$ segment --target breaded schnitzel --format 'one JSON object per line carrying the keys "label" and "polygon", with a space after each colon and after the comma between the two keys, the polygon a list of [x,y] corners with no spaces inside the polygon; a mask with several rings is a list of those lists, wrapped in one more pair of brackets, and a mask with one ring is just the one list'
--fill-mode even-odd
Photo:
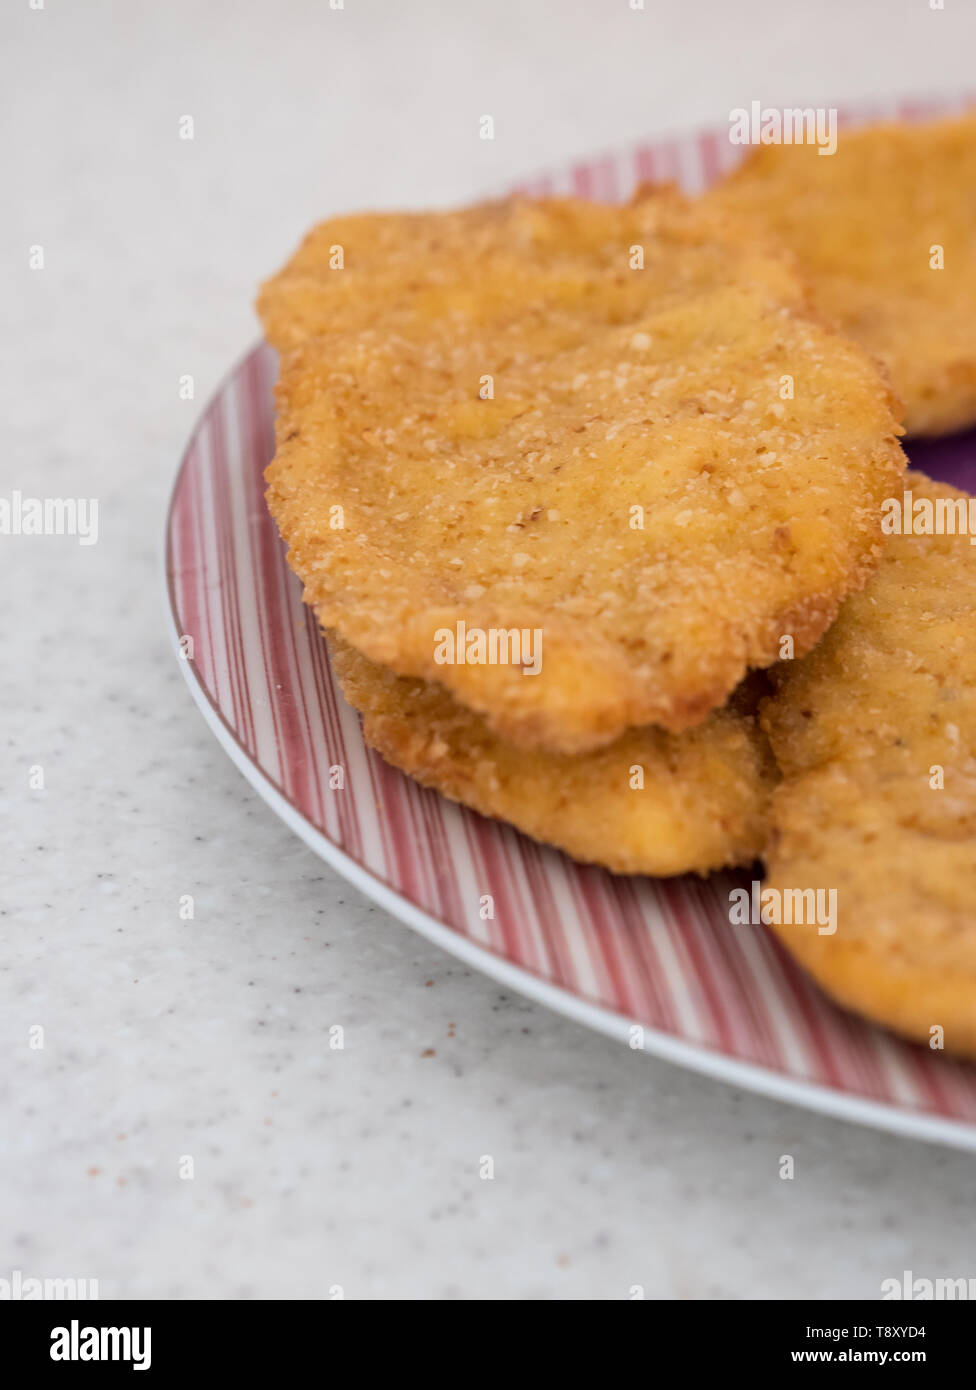
{"label": "breaded schnitzel", "polygon": [[497,817],[585,862],[595,862],[619,873],[675,874],[754,862],[765,841],[769,795],[776,776],[772,756],[755,720],[755,690],[747,682],[728,705],[693,730],[677,736],[655,728],[631,730],[601,750],[577,757],[542,751],[524,752],[494,734],[483,718],[462,706],[437,684],[397,676],[330,635],[331,662],[347,699],[362,714],[364,740],[389,762],[430,787],[489,816]]}
{"label": "breaded schnitzel", "polygon": [[748,220],[760,233],[777,235],[795,253],[815,292],[817,306],[886,363],[896,392],[905,404],[905,426],[909,435],[937,435],[976,423],[976,113],[968,116],[919,125],[885,124],[839,134],[836,153],[826,158],[811,144],[761,146],[707,198],[717,207]]}
{"label": "breaded schnitzel", "polygon": [[[880,556],[879,501],[898,487],[904,464],[890,394],[866,353],[806,314],[803,287],[786,262],[755,247],[753,236],[671,190],[618,208],[565,200],[515,201],[455,213],[350,219],[318,229],[261,298],[269,335],[284,351],[278,395],[277,454],[267,473],[269,503],[320,622],[396,674],[436,681],[510,742],[560,752],[586,752],[650,722],[681,732],[723,703],[747,670],[775,662],[787,635],[799,655],[816,643],[846,595],[863,583]],[[346,270],[332,270],[322,256],[342,238]]]}
{"label": "breaded schnitzel", "polygon": [[733,280],[761,283],[774,299],[793,303],[804,293],[782,256],[772,255],[752,237],[734,243],[718,229],[718,219],[703,215],[670,187],[643,186],[628,208],[566,198],[534,200],[515,198],[442,211],[418,213],[369,213],[330,219],[312,229],[285,267],[262,286],[256,304],[269,341],[283,354],[312,338],[375,328],[438,349],[468,338],[495,358],[548,355],[584,343],[594,330],[630,322],[646,307],[678,306],[696,292]]}
{"label": "breaded schnitzel", "polygon": [[[820,935],[815,925],[773,926],[773,930],[827,991],[842,1003],[914,1039],[928,1042],[941,1027],[946,1050],[976,1056],[976,549],[965,534],[925,535],[893,535],[876,575],[863,591],[846,602],[837,621],[813,653],[797,663],[782,663],[772,674],[779,692],[762,706],[762,719],[784,778],[773,799],[773,837],[768,857],[769,887],[836,890],[837,932]],[[911,473],[906,483],[918,503],[945,499],[966,504],[966,494]]]}

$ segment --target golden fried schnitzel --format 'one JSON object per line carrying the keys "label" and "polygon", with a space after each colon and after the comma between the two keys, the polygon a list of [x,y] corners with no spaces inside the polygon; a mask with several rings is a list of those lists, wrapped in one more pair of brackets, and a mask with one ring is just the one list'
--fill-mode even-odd
{"label": "golden fried schnitzel", "polygon": [[[798,655],[810,648],[831,622],[843,598],[863,583],[880,556],[879,500],[898,487],[904,464],[889,393],[868,354],[806,313],[803,286],[787,264],[720,217],[668,190],[618,208],[566,201],[514,201],[447,214],[349,219],[319,228],[261,297],[271,340],[284,350],[278,394],[277,453],[267,473],[269,504],[321,623],[397,674],[436,681],[509,741],[565,753],[591,751],[648,722],[681,732],[725,702],[747,669],[775,662],[789,636]],[[331,269],[327,251],[342,244],[344,269]]]}
{"label": "golden fried schnitzel", "polygon": [[758,231],[778,236],[792,249],[813,284],[817,306],[888,365],[894,388],[905,404],[905,425],[909,435],[936,435],[976,423],[976,113],[964,117],[921,125],[885,124],[839,134],[836,153],[824,158],[812,144],[761,146],[707,198],[718,208],[748,220]]}
{"label": "golden fried schnitzel", "polygon": [[[838,1001],[916,1040],[941,1039],[951,1052],[976,1055],[976,623],[976,549],[965,534],[910,534],[893,536],[875,577],[863,591],[846,602],[836,623],[813,653],[795,664],[784,663],[772,673],[779,692],[762,707],[762,719],[784,778],[773,799],[773,837],[767,860],[772,888],[836,890],[836,932],[822,934],[810,924],[774,925],[773,931]],[[911,515],[930,510],[938,526],[938,499],[948,499],[942,520],[969,510],[965,494],[910,473]]]}
{"label": "golden fried schnitzel", "polygon": [[578,860],[597,863],[617,872],[668,875],[754,862],[765,841],[769,794],[776,776],[772,756],[754,718],[755,694],[747,682],[728,705],[693,730],[676,736],[654,727],[630,731],[599,751],[577,757],[518,749],[495,734],[483,718],[459,704],[437,684],[395,676],[334,636],[329,636],[333,667],[348,701],[362,713],[364,740],[388,761],[424,784],[487,815],[504,819],[534,837],[565,850]]}
{"label": "golden fried schnitzel", "polygon": [[804,294],[782,256],[772,255],[752,238],[735,243],[671,188],[645,185],[628,208],[568,199],[512,199],[429,213],[369,213],[331,219],[313,228],[284,268],[262,286],[256,303],[269,341],[283,354],[310,338],[374,328],[430,346],[431,352],[453,347],[457,338],[469,339],[491,359],[547,355],[584,343],[593,331],[632,321],[647,306],[679,305],[695,293],[732,280],[757,281],[777,300],[793,303]]}

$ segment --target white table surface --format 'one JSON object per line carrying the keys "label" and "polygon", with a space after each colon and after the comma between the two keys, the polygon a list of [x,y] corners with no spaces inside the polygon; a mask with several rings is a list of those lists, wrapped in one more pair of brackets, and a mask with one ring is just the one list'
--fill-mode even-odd
{"label": "white table surface", "polygon": [[[353,208],[458,201],[605,146],[718,121],[739,104],[832,104],[894,93],[966,88],[976,47],[976,7],[967,0],[823,0],[816,6],[767,0],[650,1],[637,13],[623,0],[406,3],[246,0],[7,1],[0,20],[3,192],[0,214],[2,493],[100,498],[100,542],[84,548],[68,537],[0,538],[3,878],[0,950],[0,1276],[98,1277],[102,1296],[322,1296],[338,1284],[349,1298],[623,1298],[637,1284],[650,1296],[877,1297],[886,1276],[973,1276],[973,1156],[881,1135],[731,1089],[610,1044],[469,972],[364,900],[299,843],[255,796],[204,727],[166,644],[159,574],[163,513],[180,449],[204,399],[257,331],[252,293],[316,217]],[[477,138],[481,114],[496,118],[495,142]],[[179,921],[182,893],[196,896],[196,920]],[[343,1024],[347,1049],[330,1051],[327,1029]],[[193,375],[197,400],[179,400],[178,378]],[[44,271],[28,270],[29,246],[44,246]],[[780,1155],[795,1156],[796,1179],[779,1179]],[[480,1155],[494,1155],[495,1180],[479,1180]],[[195,140],[178,140],[178,120],[193,115]],[[29,789],[28,768],[40,764],[47,789]],[[194,1157],[194,1179],[179,1178],[180,1156]],[[28,1046],[32,1026],[44,1027],[44,1049]]]}

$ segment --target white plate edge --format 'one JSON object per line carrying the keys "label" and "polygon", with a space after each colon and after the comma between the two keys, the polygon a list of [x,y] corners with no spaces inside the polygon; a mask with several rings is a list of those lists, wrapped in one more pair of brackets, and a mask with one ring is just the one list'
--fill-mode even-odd
{"label": "white plate edge", "polygon": [[[206,417],[230,376],[248,359],[255,347],[242,355],[219,384],[196,421],[176,471],[164,520],[161,570],[166,627],[178,664],[182,669],[192,697],[220,746],[258,794],[286,826],[347,881],[393,917],[442,949],[503,985],[571,1020],[629,1047],[628,1050],[645,1052],[727,1084],[850,1122],[934,1143],[976,1152],[976,1125],[907,1110],[788,1076],[677,1038],[581,998],[490,952],[432,917],[364,869],[293,808],[265,774],[239,746],[220,713],[216,710],[193,663],[180,656],[180,630],[170,597],[167,554],[174,498],[198,424]],[[644,1042],[643,1049],[629,1049],[631,1028],[641,1028]]]}

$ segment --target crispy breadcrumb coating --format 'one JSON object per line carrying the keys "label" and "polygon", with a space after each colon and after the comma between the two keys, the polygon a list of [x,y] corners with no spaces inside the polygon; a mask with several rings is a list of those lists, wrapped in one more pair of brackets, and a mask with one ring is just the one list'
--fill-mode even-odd
{"label": "crispy breadcrumb coating", "polygon": [[[451,213],[341,219],[317,229],[260,298],[268,334],[284,352],[278,396],[277,454],[267,473],[269,503],[318,619],[370,657],[401,675],[436,680],[509,741],[559,752],[585,752],[649,722],[684,731],[723,703],[748,670],[775,662],[787,635],[803,654],[831,623],[843,598],[863,584],[880,557],[879,500],[898,487],[904,464],[890,392],[866,353],[807,314],[804,287],[785,260],[756,246],[753,234],[666,189],[619,208],[566,200],[507,202]],[[476,631],[541,633],[541,670],[527,675],[524,664],[445,661],[437,636],[461,624]],[[331,268],[340,245],[344,269]]]}
{"label": "crispy breadcrumb coating", "polygon": [[[958,535],[894,535],[873,581],[845,604],[835,624],[813,653],[797,663],[783,663],[771,673],[779,691],[762,707],[762,721],[785,779],[773,798],[773,837],[768,855],[769,887],[836,890],[837,932],[820,935],[815,925],[773,926],[773,930],[830,994],[843,1004],[911,1038],[929,1043],[934,1028],[942,1027],[946,1051],[976,1056],[976,547]],[[969,499],[954,489],[911,473],[905,483],[917,499]]]}
{"label": "crispy breadcrumb coating", "polygon": [[811,144],[761,146],[707,198],[714,206],[751,222],[758,232],[776,236],[791,248],[814,287],[817,306],[887,364],[895,390],[904,403],[906,432],[918,436],[950,433],[976,421],[976,113],[924,124],[882,124],[839,134],[836,153],[825,157]]}
{"label": "crispy breadcrumb coating", "polygon": [[561,848],[580,861],[597,863],[619,873],[645,873],[663,876],[754,862],[766,841],[768,799],[777,774],[768,746],[755,721],[757,677],[738,690],[729,705],[686,734],[674,735],[653,727],[630,731],[599,751],[579,756],[521,750],[495,734],[484,719],[458,703],[438,685],[396,675],[330,635],[331,662],[347,699],[362,714],[364,740],[389,762],[424,784],[487,815],[504,819],[535,838]]}

